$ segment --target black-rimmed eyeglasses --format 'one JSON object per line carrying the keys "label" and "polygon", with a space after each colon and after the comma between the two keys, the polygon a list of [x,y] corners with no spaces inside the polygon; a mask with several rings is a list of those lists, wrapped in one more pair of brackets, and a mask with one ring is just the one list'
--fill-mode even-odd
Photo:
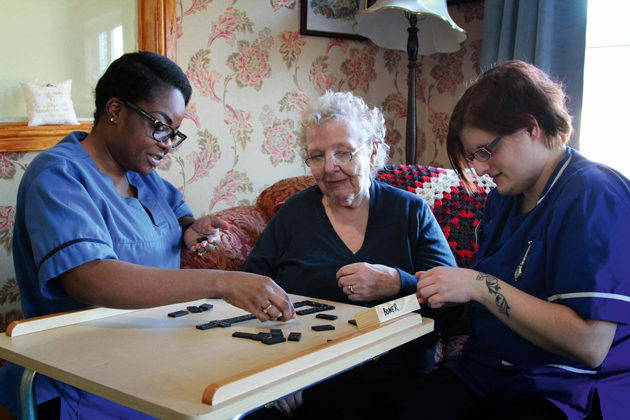
{"label": "black-rimmed eyeglasses", "polygon": [[307,166],[311,168],[321,168],[325,166],[325,162],[328,161],[335,165],[340,166],[347,164],[352,160],[353,155],[366,145],[373,140],[371,139],[365,142],[360,146],[352,152],[339,152],[334,154],[330,159],[326,159],[325,157],[321,156],[310,157],[304,161]]}
{"label": "black-rimmed eyeglasses", "polygon": [[[172,141],[171,148],[176,148],[188,137],[179,131],[174,130],[172,127],[158,120],[143,110],[135,104],[125,101],[125,104],[130,108],[139,113],[151,121],[154,125],[154,129],[152,136],[157,142],[164,142],[170,139]],[[177,136],[177,140],[173,139]]]}
{"label": "black-rimmed eyeglasses", "polygon": [[482,147],[464,158],[470,163],[473,163],[475,159],[481,162],[487,161],[492,155],[497,146],[504,136],[504,134],[501,134],[494,139],[491,143],[486,146]]}

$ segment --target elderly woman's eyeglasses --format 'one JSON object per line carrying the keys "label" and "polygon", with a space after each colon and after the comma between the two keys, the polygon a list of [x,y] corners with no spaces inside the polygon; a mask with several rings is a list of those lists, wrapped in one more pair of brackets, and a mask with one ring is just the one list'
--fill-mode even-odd
{"label": "elderly woman's eyeglasses", "polygon": [[307,166],[311,168],[321,168],[325,166],[325,162],[329,161],[333,164],[339,166],[347,164],[351,162],[354,154],[355,154],[368,143],[372,141],[371,139],[365,142],[360,146],[352,152],[339,152],[334,154],[330,159],[326,159],[322,156],[317,156],[308,158],[304,161]]}
{"label": "elderly woman's eyeglasses", "polygon": [[504,134],[502,134],[497,137],[489,144],[477,150],[473,153],[465,157],[465,158],[469,163],[473,163],[475,159],[481,162],[487,161],[492,155],[497,146],[504,136]]}
{"label": "elderly woman's eyeglasses", "polygon": [[[125,104],[151,121],[154,125],[154,129],[152,136],[157,142],[164,142],[170,139],[172,141],[171,148],[177,148],[187,137],[186,135],[178,131],[176,131],[168,125],[158,120],[134,104],[126,101]],[[173,139],[177,136],[177,140]]]}

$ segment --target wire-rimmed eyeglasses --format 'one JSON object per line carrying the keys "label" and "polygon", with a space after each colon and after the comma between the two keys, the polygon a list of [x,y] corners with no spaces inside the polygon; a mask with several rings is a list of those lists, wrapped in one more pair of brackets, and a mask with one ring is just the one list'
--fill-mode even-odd
{"label": "wire-rimmed eyeglasses", "polygon": [[360,146],[352,152],[347,152],[347,151],[335,153],[330,159],[326,159],[325,157],[321,156],[316,156],[308,158],[303,162],[309,167],[312,168],[321,168],[325,166],[325,162],[328,161],[335,165],[340,166],[347,164],[351,162],[354,154],[355,154],[368,143],[372,141],[371,139],[365,142]]}
{"label": "wire-rimmed eyeglasses", "polygon": [[494,139],[491,143],[486,146],[482,147],[464,158],[470,163],[473,163],[475,159],[481,162],[487,161],[492,155],[497,146],[504,136],[504,134],[501,134]]}
{"label": "wire-rimmed eyeglasses", "polygon": [[[143,110],[135,104],[125,101],[126,105],[135,111],[139,113],[151,121],[154,125],[154,129],[152,136],[157,142],[164,142],[170,139],[172,141],[171,148],[176,148],[188,137],[179,131],[174,130],[172,127],[158,120]],[[177,140],[173,139],[177,136]]]}

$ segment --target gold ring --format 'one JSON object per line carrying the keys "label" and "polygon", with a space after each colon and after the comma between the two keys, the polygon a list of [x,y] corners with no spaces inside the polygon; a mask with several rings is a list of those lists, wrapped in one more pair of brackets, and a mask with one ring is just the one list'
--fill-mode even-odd
{"label": "gold ring", "polygon": [[354,285],[349,285],[348,288],[348,292],[349,290],[350,294],[353,294],[354,293],[353,286]]}
{"label": "gold ring", "polygon": [[267,314],[269,309],[273,306],[273,304],[269,304],[266,308],[263,309],[263,311],[266,315]]}

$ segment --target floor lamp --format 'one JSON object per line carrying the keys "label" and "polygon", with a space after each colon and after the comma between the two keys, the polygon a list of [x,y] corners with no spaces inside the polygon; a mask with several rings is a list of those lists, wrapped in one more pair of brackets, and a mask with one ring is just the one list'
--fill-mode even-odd
{"label": "floor lamp", "polygon": [[[417,58],[418,54],[425,55],[436,53],[450,53],[460,50],[460,45],[467,37],[466,32],[455,24],[448,13],[446,0],[377,0],[372,6],[355,14],[356,23],[353,27],[355,32],[369,39],[377,45],[386,48],[407,51],[409,60],[409,78],[406,141],[406,163],[410,165],[416,165],[416,139],[417,135],[416,96],[416,78]],[[420,37],[421,43],[417,42]]]}

